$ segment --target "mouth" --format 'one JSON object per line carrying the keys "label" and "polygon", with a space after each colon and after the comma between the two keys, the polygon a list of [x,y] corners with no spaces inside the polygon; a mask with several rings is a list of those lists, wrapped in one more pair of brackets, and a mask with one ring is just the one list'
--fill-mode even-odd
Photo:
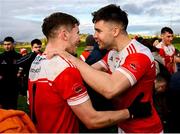
{"label": "mouth", "polygon": [[96,40],[97,44],[100,45],[100,41]]}

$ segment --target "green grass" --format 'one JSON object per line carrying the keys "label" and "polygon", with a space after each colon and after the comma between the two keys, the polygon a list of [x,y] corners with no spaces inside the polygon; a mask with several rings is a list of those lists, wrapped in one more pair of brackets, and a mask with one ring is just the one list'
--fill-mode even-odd
{"label": "green grass", "polygon": [[180,52],[180,43],[178,44],[174,44],[175,48],[179,50]]}
{"label": "green grass", "polygon": [[79,46],[81,47],[78,47],[77,52],[78,58],[80,55],[84,50],[84,46]]}

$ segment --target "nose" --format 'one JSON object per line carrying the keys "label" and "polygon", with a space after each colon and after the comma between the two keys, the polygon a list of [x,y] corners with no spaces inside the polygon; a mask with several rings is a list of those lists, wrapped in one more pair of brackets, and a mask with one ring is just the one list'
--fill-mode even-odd
{"label": "nose", "polygon": [[95,40],[96,42],[97,40],[97,34],[95,32],[93,36]]}

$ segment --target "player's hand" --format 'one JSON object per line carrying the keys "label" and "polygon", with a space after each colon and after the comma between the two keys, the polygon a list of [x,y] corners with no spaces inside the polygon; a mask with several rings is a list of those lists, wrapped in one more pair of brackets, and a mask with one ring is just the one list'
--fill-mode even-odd
{"label": "player's hand", "polygon": [[152,115],[152,108],[150,102],[141,102],[142,97],[143,99],[144,93],[142,93],[138,95],[129,107],[128,109],[130,114],[130,118],[143,118],[148,117]]}

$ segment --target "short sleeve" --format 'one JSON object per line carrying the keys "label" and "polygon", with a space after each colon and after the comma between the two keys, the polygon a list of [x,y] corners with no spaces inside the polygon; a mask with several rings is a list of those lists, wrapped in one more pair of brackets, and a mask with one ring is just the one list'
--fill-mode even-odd
{"label": "short sleeve", "polygon": [[62,96],[63,99],[67,100],[67,103],[70,105],[77,105],[82,103],[88,100],[89,98],[88,94],[87,93],[86,89],[83,83],[82,78],[79,71],[76,68],[72,67],[68,67],[56,78],[55,83],[55,84],[58,89],[58,90]]}
{"label": "short sleeve", "polygon": [[101,67],[102,65],[106,70],[107,72],[109,68],[108,65],[108,59],[109,51],[100,61],[98,61],[100,65],[101,63]]}
{"label": "short sleeve", "polygon": [[147,69],[151,66],[151,62],[149,58],[146,55],[138,53],[134,53],[136,54],[132,54],[128,56],[127,57],[125,60],[124,64],[123,64],[118,68],[116,69],[125,75],[129,80],[131,84],[132,87],[144,74],[145,74]]}

